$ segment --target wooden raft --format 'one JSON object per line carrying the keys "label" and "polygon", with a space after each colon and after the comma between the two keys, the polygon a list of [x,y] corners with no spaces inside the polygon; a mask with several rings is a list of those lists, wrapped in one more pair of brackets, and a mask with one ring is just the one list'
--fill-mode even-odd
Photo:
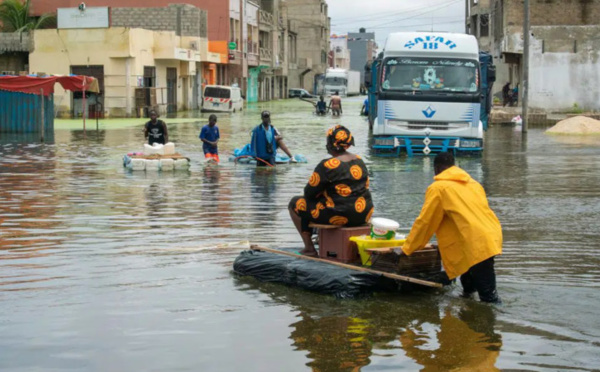
{"label": "wooden raft", "polygon": [[442,284],[435,282],[392,273],[354,265],[342,263],[324,259],[300,255],[297,254],[269,248],[263,247],[256,245],[251,245],[250,250],[263,251],[283,255],[289,256],[294,258],[319,262],[357,271],[366,272],[376,274],[393,279],[436,288],[443,288]]}
{"label": "wooden raft", "polygon": [[437,274],[441,271],[441,257],[437,246],[432,247],[413,252],[410,256],[401,255],[395,250],[401,247],[389,248],[384,248],[368,249],[371,254],[371,268],[387,272],[392,272],[411,276],[416,275],[433,276]]}
{"label": "wooden raft", "polygon": [[[383,272],[392,273],[410,277],[416,276],[427,277],[434,277],[441,272],[441,257],[437,245],[428,245],[427,247],[415,252],[409,256],[399,254],[402,247],[371,248],[366,250],[371,253],[371,269]],[[308,227],[324,230],[328,230],[340,228],[341,226],[310,223]]]}

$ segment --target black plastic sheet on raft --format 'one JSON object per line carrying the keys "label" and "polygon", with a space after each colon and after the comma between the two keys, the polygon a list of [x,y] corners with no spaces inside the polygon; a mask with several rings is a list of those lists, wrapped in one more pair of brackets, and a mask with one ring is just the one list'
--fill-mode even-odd
{"label": "black plastic sheet on raft", "polygon": [[357,271],[319,262],[259,251],[243,251],[236,259],[233,266],[235,273],[246,276],[251,276],[263,282],[276,282],[324,294],[333,295],[339,298],[353,298],[379,291],[387,291],[399,289],[395,280],[384,277],[379,274]]}

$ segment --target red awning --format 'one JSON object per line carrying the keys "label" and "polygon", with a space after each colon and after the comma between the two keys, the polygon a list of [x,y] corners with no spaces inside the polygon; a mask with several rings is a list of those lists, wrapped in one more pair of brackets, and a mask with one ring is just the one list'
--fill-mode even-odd
{"label": "red awning", "polygon": [[64,89],[74,91],[86,91],[98,93],[99,88],[97,79],[93,77],[80,75],[73,76],[52,76],[44,77],[22,76],[0,76],[0,90],[19,92],[33,94],[42,94],[46,96],[50,95],[54,93],[54,87],[55,83],[59,83]]}

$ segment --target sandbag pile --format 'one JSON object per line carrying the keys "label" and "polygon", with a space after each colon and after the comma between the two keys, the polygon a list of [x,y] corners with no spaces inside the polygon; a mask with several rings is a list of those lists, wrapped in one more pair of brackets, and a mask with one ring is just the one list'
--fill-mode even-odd
{"label": "sandbag pile", "polygon": [[600,121],[588,117],[582,116],[577,116],[560,121],[555,125],[544,132],[550,134],[571,135],[591,135],[596,134],[600,135]]}

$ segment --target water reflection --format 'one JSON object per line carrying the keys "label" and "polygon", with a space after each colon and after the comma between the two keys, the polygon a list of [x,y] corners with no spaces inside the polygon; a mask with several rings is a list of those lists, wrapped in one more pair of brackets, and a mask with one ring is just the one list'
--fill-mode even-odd
{"label": "water reflection", "polygon": [[200,196],[203,201],[203,211],[208,212],[206,213],[218,212],[223,205],[218,201],[221,200],[221,192],[225,192],[225,190],[221,190],[221,171],[218,166],[208,164],[203,167],[203,185]]}
{"label": "water reflection", "polygon": [[[146,199],[146,203],[148,211],[148,216],[156,218],[161,216],[160,215],[164,212],[165,208],[168,204],[168,198],[165,190],[161,186],[158,182],[154,181],[144,190],[144,194]],[[152,219],[150,226],[154,228],[160,227],[160,221],[152,222]]]}
{"label": "water reflection", "polygon": [[5,146],[6,153],[0,160],[1,175],[0,180],[0,223],[2,227],[0,243],[0,250],[19,249],[1,257],[5,259],[38,257],[46,254],[44,251],[61,244],[62,239],[51,239],[42,232],[56,228],[60,224],[60,220],[56,217],[62,202],[62,197],[55,194],[56,180],[46,176],[54,173],[57,167],[57,163],[54,159],[56,152],[54,146],[32,144],[28,145],[15,144]]}
{"label": "water reflection", "polygon": [[[491,307],[483,305],[467,304],[458,310],[458,314],[453,314],[452,309],[448,307],[441,310],[442,315],[433,323],[417,323],[405,328],[400,337],[401,346],[408,356],[424,367],[420,371],[500,371],[495,367],[502,344],[501,336],[494,331],[495,316]],[[432,325],[436,331],[431,332]]]}
{"label": "water reflection", "polygon": [[462,302],[440,302],[437,297],[395,296],[380,294],[373,298],[357,301],[341,301],[319,296],[315,298],[292,289],[243,278],[237,280],[237,285],[251,291],[260,291],[277,303],[283,303],[297,311],[297,321],[291,324],[290,338],[297,350],[306,351],[310,361],[306,364],[314,371],[359,371],[370,365],[380,365],[381,359],[393,358],[393,362],[385,362],[413,370],[428,371],[499,371],[496,364],[502,345],[502,338],[496,329],[495,308],[474,301]]}

